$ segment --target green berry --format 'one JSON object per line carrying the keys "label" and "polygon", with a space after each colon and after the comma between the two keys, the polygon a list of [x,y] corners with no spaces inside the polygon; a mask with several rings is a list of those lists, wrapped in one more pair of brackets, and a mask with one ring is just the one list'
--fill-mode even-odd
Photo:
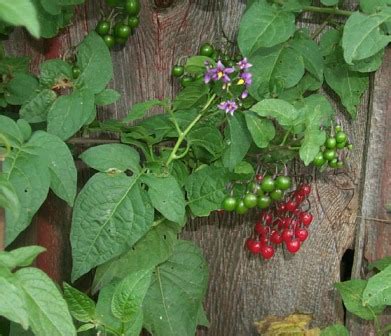
{"label": "green berry", "polygon": [[338,161],[337,164],[337,168],[343,168],[344,164],[344,162],[342,161]]}
{"label": "green berry", "polygon": [[115,25],[114,32],[116,38],[126,39],[130,36],[131,32],[131,28],[127,25],[123,23],[119,23]]}
{"label": "green berry", "polygon": [[202,56],[211,57],[214,53],[214,49],[212,45],[208,43],[203,43],[205,44],[201,45],[199,53]]}
{"label": "green berry", "polygon": [[246,213],[247,213],[248,209],[245,205],[243,200],[239,200],[237,204],[236,209],[235,209],[238,214],[242,215]]}
{"label": "green berry", "polygon": [[81,73],[81,69],[77,66],[73,66],[72,69],[72,75],[73,79],[77,79],[80,75]]}
{"label": "green berry", "polygon": [[347,146],[348,150],[352,150],[353,148],[353,144],[348,144]]}
{"label": "green berry", "polygon": [[264,209],[268,208],[271,204],[272,201],[270,197],[265,195],[258,198],[258,206],[260,209]]}
{"label": "green berry", "polygon": [[172,70],[172,76],[175,77],[181,77],[184,73],[184,67],[180,65],[175,65]]}
{"label": "green berry", "polygon": [[127,38],[115,37],[115,43],[119,45],[125,45],[127,41]]}
{"label": "green berry", "polygon": [[115,40],[113,36],[109,34],[106,35],[102,37],[104,41],[109,49],[114,47],[115,43]]}
{"label": "green berry", "polygon": [[337,143],[336,148],[338,149],[342,149],[346,147],[347,141],[341,143]]}
{"label": "green berry", "polygon": [[337,143],[335,138],[333,137],[329,138],[328,138],[325,143],[325,147],[329,149],[334,149],[336,147],[336,143]]}
{"label": "green berry", "polygon": [[126,12],[132,16],[136,16],[139,14],[140,10],[141,9],[139,0],[128,0],[125,5],[125,8]]}
{"label": "green berry", "polygon": [[238,202],[237,202],[236,198],[229,196],[224,199],[222,206],[225,211],[231,212],[235,210]]}
{"label": "green berry", "polygon": [[245,206],[250,209],[250,208],[254,208],[257,204],[258,199],[256,195],[251,193],[247,193],[249,194],[246,194],[243,200]]}
{"label": "green berry", "polygon": [[251,193],[257,193],[260,188],[260,185],[259,184],[255,182],[250,182],[252,183],[249,183],[247,187],[247,191]]}
{"label": "green berry", "polygon": [[346,134],[347,133],[345,133],[341,131],[342,132],[337,132],[336,136],[335,136],[337,144],[338,143],[345,143],[347,142],[347,138],[348,138]]}
{"label": "green berry", "polygon": [[338,132],[342,131],[342,126],[338,125],[335,127],[335,131]]}
{"label": "green berry", "polygon": [[314,166],[319,167],[323,166],[326,161],[323,156],[323,152],[319,152],[316,156],[313,161]]}
{"label": "green berry", "polygon": [[284,192],[280,189],[276,189],[270,193],[270,198],[274,201],[280,201],[282,200],[284,196]]}
{"label": "green berry", "polygon": [[334,159],[336,157],[336,153],[335,150],[331,149],[328,149],[323,152],[323,157],[326,161],[330,161]]}
{"label": "green berry", "polygon": [[290,177],[288,176],[278,176],[275,181],[275,186],[277,189],[286,190],[290,189],[292,185],[292,181]]}
{"label": "green berry", "polygon": [[140,22],[139,18],[135,16],[130,16],[128,20],[128,26],[132,28],[133,29],[137,28],[139,26]]}
{"label": "green berry", "polygon": [[109,33],[110,31],[110,22],[109,22],[105,20],[100,20],[102,21],[99,21],[96,27],[96,31],[99,35],[103,36]]}
{"label": "green berry", "polygon": [[261,187],[262,191],[267,192],[272,192],[275,188],[275,184],[274,179],[270,176],[265,176],[261,184]]}
{"label": "green berry", "polygon": [[194,82],[194,78],[191,76],[183,76],[181,79],[181,85],[184,87],[186,87],[193,82]]}
{"label": "green berry", "polygon": [[338,168],[338,160],[339,159],[335,158],[330,161],[329,162],[329,166],[332,168]]}

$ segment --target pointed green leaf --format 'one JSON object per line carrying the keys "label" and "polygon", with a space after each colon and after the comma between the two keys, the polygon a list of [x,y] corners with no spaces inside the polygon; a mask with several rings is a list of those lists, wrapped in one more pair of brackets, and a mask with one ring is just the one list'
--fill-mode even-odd
{"label": "pointed green leaf", "polygon": [[4,135],[7,139],[11,146],[16,147],[20,146],[24,142],[23,135],[20,130],[15,121],[10,118],[6,117],[7,116],[0,115],[0,134]]}
{"label": "pointed green leaf", "polygon": [[300,153],[300,158],[304,163],[307,167],[311,163],[319,152],[321,147],[326,141],[326,134],[323,130],[307,128],[304,134],[304,138],[301,144],[299,155]]}
{"label": "pointed green leaf", "polygon": [[17,267],[23,267],[31,265],[38,255],[47,250],[40,246],[26,246],[28,247],[23,247],[9,251],[0,251],[0,266],[6,267],[10,269],[13,269]]}
{"label": "pointed green leaf", "polygon": [[112,104],[119,100],[121,98],[121,94],[118,92],[114,90],[110,89],[106,89],[101,92],[95,95],[95,104],[99,106],[103,106]]}
{"label": "pointed green leaf", "polygon": [[275,129],[272,121],[265,118],[261,118],[254,113],[250,111],[245,112],[245,117],[248,129],[256,145],[260,148],[266,148],[271,140],[275,138]]}
{"label": "pointed green leaf", "polygon": [[47,120],[47,115],[53,104],[57,98],[57,94],[53,91],[48,89],[44,89],[38,92],[37,92],[32,96],[30,98],[25,104],[23,104],[19,112],[21,117],[31,123],[36,123],[43,122]]}
{"label": "pointed green leaf", "polygon": [[158,106],[166,106],[167,103],[164,101],[156,99],[152,99],[147,101],[134,104],[130,110],[129,114],[121,121],[125,123],[130,122],[143,117],[151,108]]}
{"label": "pointed green leaf", "polygon": [[390,256],[377,260],[369,264],[368,267],[369,270],[378,269],[376,270],[382,271],[386,268],[391,265],[391,256]]}
{"label": "pointed green leaf", "polygon": [[73,317],[77,320],[81,322],[89,322],[94,320],[96,316],[95,311],[95,302],[91,299],[85,294],[74,288],[66,283],[63,283],[64,297],[67,303],[70,312]]}
{"label": "pointed green leaf", "polygon": [[200,105],[206,101],[208,92],[209,92],[209,87],[203,83],[193,83],[186,87],[181,91],[179,93],[176,97],[173,103],[174,110],[183,110],[190,109],[193,107]]}
{"label": "pointed green leaf", "polygon": [[391,305],[391,266],[387,266],[384,270],[370,278],[366,287],[363,293],[363,304],[368,305],[374,307],[382,307],[386,305],[388,306]]}

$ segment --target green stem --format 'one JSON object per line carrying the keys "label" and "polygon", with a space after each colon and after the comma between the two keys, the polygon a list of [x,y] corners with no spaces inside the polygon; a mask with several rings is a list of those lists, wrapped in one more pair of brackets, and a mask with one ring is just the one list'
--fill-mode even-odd
{"label": "green stem", "polygon": [[289,130],[288,130],[285,135],[280,145],[278,146],[284,146],[288,138],[291,133]]}
{"label": "green stem", "polygon": [[178,135],[178,139],[166,163],[166,167],[167,166],[174,160],[178,159],[177,153],[181,145],[185,139],[188,134],[192,129],[198,122],[203,117],[204,113],[209,107],[212,103],[216,97],[215,93],[207,102],[201,111],[185,130]]}
{"label": "green stem", "polygon": [[370,306],[367,306],[367,307],[371,312],[374,318],[374,323],[376,331],[376,335],[379,336],[383,336],[384,334],[380,325],[378,317],[374,311]]}
{"label": "green stem", "polygon": [[304,11],[318,13],[332,14],[337,15],[346,16],[350,16],[354,13],[352,11],[342,10],[341,10],[337,8],[315,7],[317,6],[305,6],[303,9]]}
{"label": "green stem", "polygon": [[170,108],[168,111],[169,115],[170,114],[172,121],[174,124],[178,134],[179,136],[182,132],[182,130],[181,130],[179,125],[172,110]]}

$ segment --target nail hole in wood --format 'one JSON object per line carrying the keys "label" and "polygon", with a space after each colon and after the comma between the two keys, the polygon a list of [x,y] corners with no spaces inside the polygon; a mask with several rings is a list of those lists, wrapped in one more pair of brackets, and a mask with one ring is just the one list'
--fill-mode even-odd
{"label": "nail hole in wood", "polygon": [[352,249],[347,249],[342,257],[340,267],[340,281],[346,281],[351,279],[354,257],[354,250]]}

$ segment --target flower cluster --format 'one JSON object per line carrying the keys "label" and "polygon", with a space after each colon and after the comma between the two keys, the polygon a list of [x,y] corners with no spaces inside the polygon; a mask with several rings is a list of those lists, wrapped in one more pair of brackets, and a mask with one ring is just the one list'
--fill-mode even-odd
{"label": "flower cluster", "polygon": [[[228,91],[232,83],[239,85],[243,85],[244,89],[240,96],[241,100],[247,98],[248,94],[248,88],[252,83],[252,74],[247,70],[253,65],[248,62],[247,58],[244,58],[236,64],[236,67],[227,67],[219,60],[216,65],[216,67],[211,67],[209,63],[206,63],[207,71],[204,77],[205,84],[206,83],[222,81],[223,83],[223,89],[226,89]],[[225,111],[228,114],[232,115],[238,108],[240,104],[235,99],[231,99],[221,102],[218,106],[218,108]],[[233,73],[235,76],[234,78]]]}

